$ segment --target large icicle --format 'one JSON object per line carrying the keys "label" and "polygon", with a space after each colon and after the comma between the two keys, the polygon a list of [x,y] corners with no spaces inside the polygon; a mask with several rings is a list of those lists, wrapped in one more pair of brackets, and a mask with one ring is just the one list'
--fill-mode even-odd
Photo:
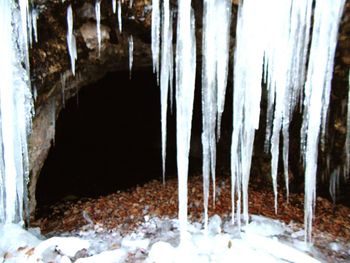
{"label": "large icicle", "polygon": [[173,58],[173,54],[172,49],[173,49],[172,42],[172,21],[170,17],[170,9],[169,0],[164,0],[163,5],[162,35],[161,58],[161,73],[160,80],[161,102],[161,129],[162,139],[161,137],[162,145],[162,166],[163,184],[165,181],[165,175],[166,153],[166,142],[167,118],[169,82],[172,82]]}
{"label": "large icicle", "polygon": [[128,41],[129,39],[129,78],[131,79],[132,72],[133,60],[133,56],[134,46],[133,37],[134,36],[130,35]]}
{"label": "large icicle", "polygon": [[73,33],[73,19],[72,8],[70,4],[67,9],[67,28],[68,26],[67,35],[67,42],[68,50],[70,57],[72,74],[75,75],[75,62],[77,58],[76,41],[76,39]]}
{"label": "large icicle", "polygon": [[204,3],[203,30],[203,39],[202,43],[203,51],[203,57],[202,61],[203,65],[202,72],[202,124],[203,130],[202,134],[203,156],[203,185],[204,199],[205,221],[205,227],[207,227],[208,219],[209,178],[211,173],[213,184],[213,201],[215,205],[215,183],[216,161],[216,126],[219,137],[220,127],[220,121],[224,106],[225,95],[227,80],[229,49],[229,33],[231,14],[231,2],[226,0],[217,0],[213,1],[207,0]]}
{"label": "large icicle", "polygon": [[194,93],[195,87],[196,63],[195,27],[193,10],[191,8],[191,1],[187,0],[179,0],[178,3],[177,41],[176,46],[176,108],[177,142],[177,160],[178,182],[179,212],[179,221],[180,237],[182,244],[185,238],[187,230],[187,196],[188,162],[190,142]]}
{"label": "large icicle", "polygon": [[2,62],[0,65],[0,76],[2,83],[0,86],[0,223],[22,222],[23,218],[23,203],[25,203],[26,185],[28,182],[28,164],[27,137],[29,133],[32,114],[32,96],[30,92],[28,53],[28,1],[20,1],[19,9],[15,8],[11,1],[0,0],[0,15],[2,19],[0,26],[0,34],[2,37],[0,44],[0,55]]}
{"label": "large icicle", "polygon": [[[255,131],[259,126],[260,105],[261,95],[261,85],[263,53],[263,42],[266,31],[264,25],[264,19],[258,17],[265,13],[269,13],[265,1],[245,0],[238,10],[237,33],[234,67],[234,87],[233,110],[233,127],[231,151],[232,201],[232,219],[234,222],[234,212],[237,211],[237,222],[240,227],[241,221],[241,195],[243,195],[243,219],[248,223],[248,187]],[[237,209],[235,209],[235,195],[237,192]]]}
{"label": "large icicle", "polygon": [[316,1],[312,38],[307,78],[304,92],[305,96],[304,101],[304,112],[306,112],[303,124],[307,131],[305,159],[305,194],[304,209],[305,237],[306,241],[311,241],[311,235],[316,192],[316,179],[318,152],[318,147],[321,128],[325,121],[324,116],[328,109],[328,104],[330,92],[330,88],[333,70],[333,62],[337,40],[338,29],[342,12],[344,6],[345,0],[334,1],[330,0],[325,0],[321,1]]}
{"label": "large icicle", "polygon": [[101,0],[96,0],[95,7],[96,25],[97,34],[98,46],[98,50],[100,56],[101,44],[101,12],[100,8]]}
{"label": "large icicle", "polygon": [[160,4],[159,0],[152,0],[152,25],[151,32],[152,42],[151,47],[152,51],[153,71],[153,72],[157,74],[157,81],[159,81],[159,64],[160,44],[160,23],[161,19],[160,10]]}

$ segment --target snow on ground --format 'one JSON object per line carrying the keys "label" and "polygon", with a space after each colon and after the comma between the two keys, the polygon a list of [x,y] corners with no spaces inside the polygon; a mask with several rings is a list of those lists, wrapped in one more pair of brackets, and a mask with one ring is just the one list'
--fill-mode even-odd
{"label": "snow on ground", "polygon": [[[222,219],[217,214],[210,218],[207,233],[203,228],[203,224],[197,223],[188,223],[188,234],[183,243],[179,244],[178,220],[174,219],[153,217],[145,216],[144,221],[135,231],[124,236],[118,231],[105,230],[101,225],[86,225],[82,230],[66,233],[61,233],[47,239],[40,235],[40,230],[34,229],[24,230],[21,226],[12,224],[6,225],[0,225],[0,262],[60,262],[64,263],[75,262],[79,263],[114,262],[246,262],[327,262],[326,256],[312,246],[306,244],[301,240],[304,235],[303,231],[290,225],[286,225],[279,221],[260,216],[252,216],[249,224],[243,227],[242,232],[238,231],[237,227],[232,225],[230,219]],[[342,250],[350,254],[350,246],[334,242],[329,245],[332,250]]]}

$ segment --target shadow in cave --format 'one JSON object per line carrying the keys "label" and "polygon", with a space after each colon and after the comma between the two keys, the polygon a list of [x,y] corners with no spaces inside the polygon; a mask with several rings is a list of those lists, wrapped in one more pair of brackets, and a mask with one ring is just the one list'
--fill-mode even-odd
{"label": "shadow in cave", "polygon": [[[77,98],[73,98],[66,102],[66,107],[61,111],[56,124],[56,131],[55,144],[51,149],[38,180],[36,194],[39,209],[43,206],[49,205],[66,197],[96,197],[142,184],[153,179],[161,179],[160,120],[160,112],[159,91],[154,74],[150,71],[133,72],[133,78],[129,80],[129,72],[115,72],[107,74],[103,79],[92,85],[82,88]],[[167,167],[168,173],[173,167],[170,161],[176,157],[169,156]]]}

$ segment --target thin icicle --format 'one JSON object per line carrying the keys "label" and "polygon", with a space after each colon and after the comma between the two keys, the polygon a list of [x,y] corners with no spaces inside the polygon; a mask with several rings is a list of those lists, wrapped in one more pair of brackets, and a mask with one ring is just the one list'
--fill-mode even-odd
{"label": "thin icicle", "polygon": [[129,8],[131,9],[133,5],[133,0],[129,0]]}
{"label": "thin icicle", "polygon": [[67,42],[68,50],[70,57],[72,74],[75,75],[75,62],[77,59],[76,39],[73,33],[73,17],[72,8],[70,4],[67,9],[67,28],[68,26],[67,35]]}
{"label": "thin icicle", "polygon": [[66,77],[67,79],[66,73],[62,73],[64,74],[61,74],[60,79],[61,85],[61,89],[62,103],[62,107],[65,108],[65,95],[66,81]]}
{"label": "thin icicle", "polygon": [[129,78],[131,79],[132,74],[133,58],[133,54],[134,46],[133,37],[134,36],[130,35],[128,41],[129,39]]}
{"label": "thin icicle", "polygon": [[177,140],[177,160],[178,182],[179,212],[179,219],[180,241],[183,245],[186,236],[187,228],[187,196],[188,162],[190,143],[192,119],[193,104],[195,84],[196,66],[196,53],[194,17],[193,11],[191,8],[191,1],[187,0],[178,0],[178,7],[177,39],[176,54],[176,106]]}
{"label": "thin icicle", "polygon": [[169,34],[171,37],[171,41],[169,40],[170,45],[169,48],[169,54],[170,58],[169,65],[169,94],[170,108],[170,112],[173,113],[173,107],[174,91],[173,84],[174,66],[174,60],[173,41],[173,12],[170,12],[169,23]]}
{"label": "thin icicle", "polygon": [[336,1],[328,0],[317,1],[315,6],[313,30],[307,78],[305,86],[304,111],[306,111],[306,117],[303,121],[303,126],[307,128],[306,148],[305,157],[305,188],[304,213],[305,235],[305,240],[309,242],[311,241],[312,224],[316,193],[316,175],[317,169],[318,147],[321,129],[324,119],[323,115],[328,109],[329,95],[332,76],[334,55],[337,41],[337,36],[339,24],[345,1],[345,0]]}
{"label": "thin icicle", "polygon": [[116,12],[116,0],[112,0],[112,10],[115,15]]}
{"label": "thin icicle", "polygon": [[33,31],[34,35],[34,39],[37,44],[38,41],[37,24],[37,22],[39,14],[38,10],[35,8],[33,8],[31,14],[32,19],[31,17]]}
{"label": "thin icicle", "polygon": [[160,39],[160,21],[161,17],[160,12],[160,5],[159,0],[152,0],[152,29],[151,27],[152,42],[151,46],[152,50],[153,71],[153,72],[157,74],[157,80],[159,83],[159,69]]}
{"label": "thin icicle", "polygon": [[100,56],[101,44],[101,13],[100,8],[101,0],[96,0],[95,7],[96,25],[97,34],[98,46],[98,50]]}
{"label": "thin icicle", "polygon": [[121,34],[122,30],[122,11],[121,0],[118,0],[118,25],[119,31]]}
{"label": "thin icicle", "polygon": [[172,42],[172,21],[170,17],[170,9],[169,0],[164,0],[163,5],[162,35],[161,64],[160,88],[161,94],[161,129],[162,139],[161,137],[162,145],[162,167],[163,183],[165,183],[166,145],[167,116],[168,103],[169,83],[172,80],[173,61]]}

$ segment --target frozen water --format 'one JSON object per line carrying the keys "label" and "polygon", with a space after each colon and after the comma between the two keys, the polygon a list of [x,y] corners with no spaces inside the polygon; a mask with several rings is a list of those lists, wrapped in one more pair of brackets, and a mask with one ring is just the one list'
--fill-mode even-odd
{"label": "frozen water", "polygon": [[209,179],[211,174],[213,185],[213,201],[215,205],[215,189],[216,159],[216,142],[220,135],[220,122],[224,106],[228,69],[230,25],[231,15],[231,1],[223,0],[210,1],[204,1],[203,22],[203,37],[202,44],[203,48],[202,55],[203,66],[202,71],[202,127],[203,169],[203,184],[204,198],[205,220],[205,226],[208,222],[208,217]]}
{"label": "frozen water", "polygon": [[34,39],[37,44],[38,41],[37,24],[38,16],[39,18],[39,13],[38,9],[34,8],[33,8],[31,13],[31,17],[32,25],[33,29]]}
{"label": "frozen water", "polygon": [[2,37],[0,44],[0,56],[3,61],[0,66],[0,77],[2,81],[0,88],[0,197],[0,223],[6,222],[9,223],[23,221],[23,210],[26,209],[26,198],[23,197],[27,190],[28,176],[28,164],[27,137],[31,128],[32,106],[32,95],[30,91],[28,49],[27,37],[28,23],[28,3],[25,1],[19,1],[19,10],[11,2],[3,1],[0,4],[0,15],[2,18],[2,22],[0,26],[0,34]]}
{"label": "frozen water", "polygon": [[67,9],[67,28],[68,26],[67,33],[67,42],[68,50],[70,57],[72,74],[75,75],[75,62],[77,59],[76,39],[73,33],[73,14],[71,5],[69,5]]}
{"label": "frozen water", "polygon": [[132,74],[133,58],[134,44],[133,40],[133,36],[131,34],[128,39],[129,41],[129,77],[130,79]]}
{"label": "frozen water", "polygon": [[101,44],[101,12],[100,8],[101,0],[96,0],[95,7],[96,25],[97,34],[98,46],[98,50],[100,56]]}
{"label": "frozen water", "polygon": [[[264,46],[263,40],[266,32],[263,21],[265,19],[256,19],[265,12],[269,13],[268,10],[264,11],[267,6],[265,2],[248,0],[239,6],[238,13],[236,47],[234,61],[234,86],[233,109],[233,127],[231,149],[232,216],[233,221],[235,217],[234,214],[236,210],[237,224],[241,225],[241,200],[243,205],[243,218],[246,223],[248,220],[248,187],[255,131],[259,126],[261,91],[261,79],[263,66]],[[237,194],[237,207],[235,207],[236,196]]]}
{"label": "frozen water", "polygon": [[153,72],[157,74],[157,79],[159,82],[159,69],[160,39],[160,21],[161,17],[160,12],[160,5],[159,0],[152,0],[152,23],[151,34],[152,42],[151,47],[152,51],[153,71]]}
{"label": "frozen water", "polygon": [[116,0],[112,0],[112,10],[115,15],[116,12]]}
{"label": "frozen water", "polygon": [[328,108],[331,82],[333,70],[333,62],[337,40],[338,29],[345,1],[338,1],[335,3],[330,0],[325,1],[316,1],[313,29],[307,78],[305,85],[304,113],[303,126],[307,132],[305,150],[305,197],[304,204],[305,238],[307,241],[311,241],[312,226],[316,192],[316,177],[318,154],[318,145],[320,136],[322,137],[321,131],[326,123],[326,119]]}
{"label": "frozen water", "polygon": [[121,0],[118,0],[118,25],[119,31],[121,34],[122,30],[122,11]]}
{"label": "frozen water", "polygon": [[[162,33],[161,38],[161,64],[160,81],[161,103],[161,127],[162,139],[161,137],[162,145],[162,163],[163,183],[165,183],[165,172],[166,150],[166,141],[167,135],[166,131],[167,123],[168,98],[169,94],[169,86],[172,86],[172,82],[173,80],[172,76],[173,66],[173,47],[172,42],[173,38],[172,31],[172,22],[170,8],[169,4],[169,0],[164,0],[163,5]],[[170,91],[170,97],[172,97],[172,93]]]}
{"label": "frozen water", "polygon": [[177,37],[176,50],[176,124],[177,128],[176,132],[177,136],[177,161],[178,183],[179,213],[179,220],[181,236],[183,240],[186,234],[187,222],[187,196],[188,162],[190,143],[193,105],[195,85],[196,65],[196,53],[195,30],[195,24],[193,11],[191,7],[191,1],[185,0],[179,0],[178,5]]}

